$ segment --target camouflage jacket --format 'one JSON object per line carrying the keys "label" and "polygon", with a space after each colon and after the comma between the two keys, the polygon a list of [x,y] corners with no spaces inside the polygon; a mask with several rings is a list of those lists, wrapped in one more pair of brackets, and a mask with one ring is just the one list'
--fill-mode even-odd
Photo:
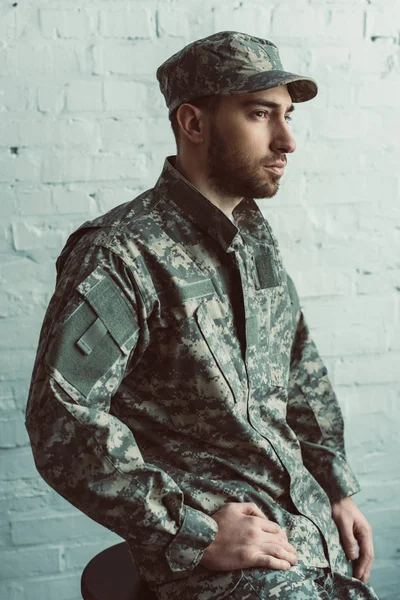
{"label": "camouflage jacket", "polygon": [[227,501],[255,502],[265,514],[283,528],[298,552],[299,566],[343,569],[343,555],[331,513],[330,502],[354,494],[360,488],[345,458],[342,415],[324,365],[309,332],[292,279],[285,271],[275,236],[253,199],[245,199],[232,211],[236,225],[174,168],[174,157],[167,157],[155,187],[78,228],[69,238],[57,261],[57,284],[43,322],[26,411],[26,423],[37,468],[47,483],[83,512],[127,541],[140,574],[165,598],[195,597],[193,591],[207,581],[205,598],[216,598],[215,590],[235,585],[239,572],[213,572],[199,565],[203,552],[216,536],[217,524],[210,516]]}

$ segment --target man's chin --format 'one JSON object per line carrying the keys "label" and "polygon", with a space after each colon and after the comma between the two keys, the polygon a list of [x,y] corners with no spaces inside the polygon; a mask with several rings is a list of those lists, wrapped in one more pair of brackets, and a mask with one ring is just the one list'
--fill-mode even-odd
{"label": "man's chin", "polygon": [[279,189],[279,182],[275,182],[277,183],[270,185],[262,190],[259,190],[259,193],[253,195],[253,198],[258,199],[264,199],[269,198],[267,199],[274,197],[277,193]]}

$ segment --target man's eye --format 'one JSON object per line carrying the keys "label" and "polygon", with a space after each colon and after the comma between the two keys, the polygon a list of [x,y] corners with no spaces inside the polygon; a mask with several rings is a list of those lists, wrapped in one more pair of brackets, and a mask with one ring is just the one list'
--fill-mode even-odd
{"label": "man's eye", "polygon": [[[268,113],[269,112],[260,110],[261,111],[256,111],[254,114],[258,116],[259,115],[267,115],[268,117]],[[291,117],[288,115],[286,115],[285,118],[286,122],[288,122],[292,121],[292,117]]]}
{"label": "man's eye", "polygon": [[257,111],[253,114],[257,115],[262,114],[260,115],[268,114],[267,111],[263,111],[259,110],[261,111]]}

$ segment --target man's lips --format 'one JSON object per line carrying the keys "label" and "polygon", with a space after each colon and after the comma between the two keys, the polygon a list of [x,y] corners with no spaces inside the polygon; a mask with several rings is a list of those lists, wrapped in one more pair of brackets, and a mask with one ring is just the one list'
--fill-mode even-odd
{"label": "man's lips", "polygon": [[276,174],[281,175],[283,174],[284,168],[286,164],[287,163],[273,163],[269,165],[265,165],[265,169],[266,168],[270,170]]}

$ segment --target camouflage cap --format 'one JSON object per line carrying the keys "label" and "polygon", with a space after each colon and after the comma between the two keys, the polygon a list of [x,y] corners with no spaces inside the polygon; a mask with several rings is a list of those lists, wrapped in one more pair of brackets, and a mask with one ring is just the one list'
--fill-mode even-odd
{"label": "camouflage cap", "polygon": [[316,96],[318,89],[316,83],[313,79],[284,71],[276,45],[265,39],[234,31],[222,31],[198,40],[189,44],[166,60],[157,70],[157,77],[170,114],[180,105],[194,98],[211,95],[225,95],[254,92],[287,84],[293,102],[305,102]]}

